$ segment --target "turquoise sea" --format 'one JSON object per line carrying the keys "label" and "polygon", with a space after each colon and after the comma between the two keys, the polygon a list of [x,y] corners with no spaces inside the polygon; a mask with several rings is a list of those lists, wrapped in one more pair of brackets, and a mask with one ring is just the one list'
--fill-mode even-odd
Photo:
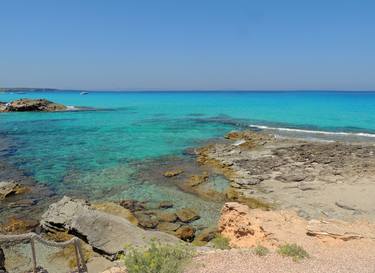
{"label": "turquoise sea", "polygon": [[220,137],[230,130],[246,128],[250,126],[269,130],[278,134],[310,138],[351,139],[370,141],[375,140],[375,92],[129,92],[91,92],[84,96],[77,91],[60,91],[56,92],[31,92],[24,94],[16,94],[6,93],[0,94],[0,101],[8,101],[20,98],[44,98],[71,106],[86,106],[96,108],[91,111],[77,111],[53,113],[0,113],[0,138],[6,140],[9,145],[0,152],[0,158],[12,163],[33,177],[40,183],[45,183],[61,194],[72,194],[76,191],[85,192],[95,198],[113,198],[167,199],[172,197],[176,199],[190,199],[188,195],[180,195],[166,186],[136,181],[137,165],[148,160],[166,156],[183,156],[184,149],[198,145],[212,138]]}

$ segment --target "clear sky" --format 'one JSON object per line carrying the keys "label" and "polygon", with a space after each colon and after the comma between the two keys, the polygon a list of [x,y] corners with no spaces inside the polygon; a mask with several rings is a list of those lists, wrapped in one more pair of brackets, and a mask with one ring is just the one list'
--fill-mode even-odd
{"label": "clear sky", "polygon": [[137,89],[187,90],[226,89],[247,90],[316,89],[357,90],[375,90],[375,0],[367,0],[201,0],[0,0],[0,86],[11,87],[25,86],[82,89],[132,90]]}

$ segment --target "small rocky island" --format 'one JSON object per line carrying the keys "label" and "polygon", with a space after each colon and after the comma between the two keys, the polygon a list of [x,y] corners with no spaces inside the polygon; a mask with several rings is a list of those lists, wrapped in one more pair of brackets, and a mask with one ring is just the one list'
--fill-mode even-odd
{"label": "small rocky island", "polygon": [[30,99],[24,98],[5,103],[7,102],[0,102],[0,112],[49,112],[64,111],[68,110],[68,107],[64,105],[60,104],[44,99]]}

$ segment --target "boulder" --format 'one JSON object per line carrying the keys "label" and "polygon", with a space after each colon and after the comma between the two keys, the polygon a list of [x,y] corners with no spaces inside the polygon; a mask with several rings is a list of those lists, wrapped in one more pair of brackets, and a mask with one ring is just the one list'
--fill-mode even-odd
{"label": "boulder", "polygon": [[207,228],[203,230],[196,236],[195,240],[201,242],[208,242],[215,238],[217,234],[217,229],[215,228]]}
{"label": "boulder", "polygon": [[12,195],[26,193],[28,190],[29,189],[19,184],[12,181],[1,181],[0,184],[0,200],[2,200]]}
{"label": "boulder", "polygon": [[66,230],[70,233],[79,237],[92,246],[94,250],[99,252],[112,258],[123,251],[125,245],[143,246],[148,244],[150,241],[155,239],[163,243],[176,243],[180,241],[172,235],[157,231],[146,231],[130,223],[127,219],[100,211],[91,207],[89,203],[83,200],[70,198],[65,196],[59,201],[49,206],[49,208],[42,216],[41,224],[42,228],[48,231],[62,230]]}
{"label": "boulder", "polygon": [[0,110],[1,108],[3,112],[24,112],[29,111],[44,112],[63,111],[67,110],[67,107],[61,104],[58,104],[45,99],[25,99],[27,98],[23,99],[16,100],[6,104],[4,109],[3,110],[4,106],[0,106]]}
{"label": "boulder", "polygon": [[135,217],[136,217],[138,221],[138,225],[143,228],[150,229],[152,229],[156,227],[159,223],[158,219],[157,218],[153,213],[143,212],[135,212]]}
{"label": "boulder", "polygon": [[155,214],[159,221],[164,222],[176,222],[177,220],[177,216],[176,214],[172,212],[168,212],[158,211],[159,212],[155,212]]}
{"label": "boulder", "polygon": [[187,223],[200,219],[200,217],[194,210],[187,208],[183,208],[185,209],[181,209],[177,211],[176,210],[176,214],[179,220],[185,223]]}
{"label": "boulder", "polygon": [[143,202],[135,200],[123,200],[118,204],[123,207],[130,210],[132,212],[136,211],[140,211],[146,209],[146,202]]}
{"label": "boulder", "polygon": [[177,223],[162,222],[158,224],[157,229],[161,231],[168,232],[173,232],[177,230],[179,227],[180,229],[181,224]]}
{"label": "boulder", "polygon": [[195,228],[192,227],[187,225],[184,225],[177,229],[175,233],[177,237],[185,241],[191,242],[194,238],[195,234]]}

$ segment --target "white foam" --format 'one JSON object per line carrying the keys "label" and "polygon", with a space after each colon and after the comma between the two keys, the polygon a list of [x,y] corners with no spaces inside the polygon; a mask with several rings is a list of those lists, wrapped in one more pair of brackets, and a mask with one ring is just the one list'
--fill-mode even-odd
{"label": "white foam", "polygon": [[76,107],[74,106],[66,106],[67,108],[67,110],[76,110]]}
{"label": "white foam", "polygon": [[276,127],[272,127],[261,125],[257,125],[251,124],[250,127],[253,127],[266,130],[272,130],[283,131],[294,132],[307,133],[312,134],[331,135],[340,135],[355,136],[366,137],[375,138],[375,134],[365,133],[361,132],[357,133],[345,132],[336,132],[326,131],[312,130],[298,129],[292,128]]}

